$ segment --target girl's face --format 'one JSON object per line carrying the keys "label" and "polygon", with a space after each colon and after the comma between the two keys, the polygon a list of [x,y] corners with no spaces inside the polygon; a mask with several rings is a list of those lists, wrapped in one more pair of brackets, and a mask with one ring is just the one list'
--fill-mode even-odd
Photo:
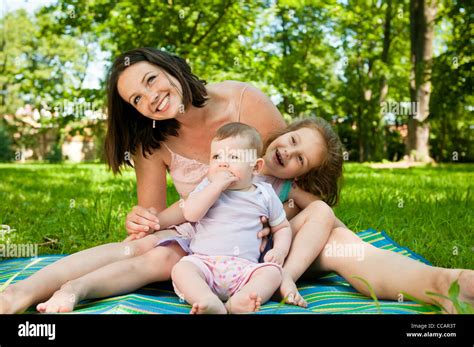
{"label": "girl's face", "polygon": [[155,120],[161,120],[175,118],[178,113],[184,111],[182,100],[180,93],[182,94],[181,86],[177,79],[167,73],[163,70],[156,66],[147,62],[140,62],[127,67],[121,74],[118,79],[117,88],[120,96],[128,103],[138,110],[142,115]]}
{"label": "girl's face", "polygon": [[324,139],[318,130],[305,127],[282,135],[275,139],[268,147],[264,157],[265,164],[263,169],[263,173],[283,179],[292,179],[300,176],[308,172],[312,169],[319,166],[322,162],[325,154],[326,148]]}

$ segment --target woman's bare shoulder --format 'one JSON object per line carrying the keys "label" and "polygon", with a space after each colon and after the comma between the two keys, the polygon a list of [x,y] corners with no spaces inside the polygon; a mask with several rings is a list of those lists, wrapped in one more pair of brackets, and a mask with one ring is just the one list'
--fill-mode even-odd
{"label": "woman's bare shoulder", "polygon": [[239,117],[238,113],[240,112],[240,121],[256,128],[264,138],[271,132],[285,127],[285,123],[278,109],[264,92],[250,83],[230,80],[220,82],[208,85],[209,92],[229,101],[233,108],[237,117]]}
{"label": "woman's bare shoulder", "polygon": [[226,80],[221,82],[211,83],[206,86],[206,90],[207,89],[209,93],[216,93],[220,96],[227,97],[231,99],[237,98],[242,89],[246,86],[251,86],[250,84],[243,82],[231,80]]}
{"label": "woman's bare shoulder", "polygon": [[170,161],[171,159],[171,155],[169,151],[162,142],[160,148],[152,149],[150,153],[143,154],[142,147],[138,146],[133,156],[133,160],[136,166],[143,167],[154,170],[154,169],[159,170],[160,168],[169,166]]}

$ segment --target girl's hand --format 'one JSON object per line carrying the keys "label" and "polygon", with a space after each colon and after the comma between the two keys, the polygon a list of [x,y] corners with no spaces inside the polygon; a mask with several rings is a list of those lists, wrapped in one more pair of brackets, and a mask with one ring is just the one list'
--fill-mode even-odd
{"label": "girl's hand", "polygon": [[267,237],[270,233],[271,232],[270,227],[269,227],[267,218],[265,216],[261,216],[260,218],[263,225],[263,229],[257,234],[258,238],[261,238],[262,240],[261,246],[260,247],[260,251],[261,253],[264,252],[268,239]]}
{"label": "girl's hand", "polygon": [[136,238],[140,238],[148,234],[160,229],[159,221],[158,217],[158,211],[152,207],[148,209],[140,206],[134,206],[131,211],[127,216],[125,226],[129,235],[134,235],[134,239]]}

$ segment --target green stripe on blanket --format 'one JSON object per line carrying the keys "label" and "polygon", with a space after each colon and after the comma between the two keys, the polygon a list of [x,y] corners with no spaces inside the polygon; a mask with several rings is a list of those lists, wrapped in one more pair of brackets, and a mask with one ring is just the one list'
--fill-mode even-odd
{"label": "green stripe on blanket", "polygon": [[[388,314],[432,314],[438,311],[435,307],[426,307],[410,301],[400,302],[379,300],[379,306],[371,299],[359,293],[346,281],[335,273],[331,273],[314,281],[298,283],[298,288],[309,305],[307,309],[281,304],[271,301],[262,306],[262,310],[258,314],[371,314],[383,313]],[[103,299],[85,301],[78,305],[73,313],[92,314],[182,314],[190,312],[190,305],[180,301],[173,291],[170,282],[152,284],[129,294]],[[65,255],[49,255],[36,258],[26,258],[10,259],[0,262],[0,288],[8,282],[13,283],[25,278],[47,265],[59,259]],[[425,263],[430,264],[427,260],[408,249],[400,246],[392,240],[383,232],[370,229],[357,234],[364,240],[377,247],[399,253]],[[26,313],[35,313],[34,308],[30,308]]]}

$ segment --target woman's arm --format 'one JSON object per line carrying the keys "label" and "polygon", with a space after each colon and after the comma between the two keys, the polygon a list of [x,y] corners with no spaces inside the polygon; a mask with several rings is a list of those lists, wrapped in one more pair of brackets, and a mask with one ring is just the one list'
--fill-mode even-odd
{"label": "woman's arm", "polygon": [[272,102],[268,96],[260,90],[252,85],[247,83],[239,83],[238,92],[236,95],[240,98],[241,90],[245,87],[247,87],[243,95],[240,107],[240,121],[257,129],[257,130],[261,135],[264,142],[270,133],[283,128],[286,126],[283,118],[277,107]]}
{"label": "woman's arm", "polygon": [[166,191],[167,187],[166,180],[166,166],[162,158],[162,150],[156,150],[146,158],[144,158],[140,147],[134,157],[134,162],[137,184],[138,205],[134,207],[131,212],[127,215],[126,222],[126,229],[129,234],[144,232],[151,232],[156,229],[160,228],[157,214],[166,208]]}
{"label": "woman's arm", "polygon": [[163,148],[156,150],[146,158],[142,155],[141,147],[139,148],[136,155],[133,157],[137,183],[137,187],[138,205],[148,208],[153,207],[159,212],[166,208],[167,185],[166,178],[166,165],[163,159]]}

